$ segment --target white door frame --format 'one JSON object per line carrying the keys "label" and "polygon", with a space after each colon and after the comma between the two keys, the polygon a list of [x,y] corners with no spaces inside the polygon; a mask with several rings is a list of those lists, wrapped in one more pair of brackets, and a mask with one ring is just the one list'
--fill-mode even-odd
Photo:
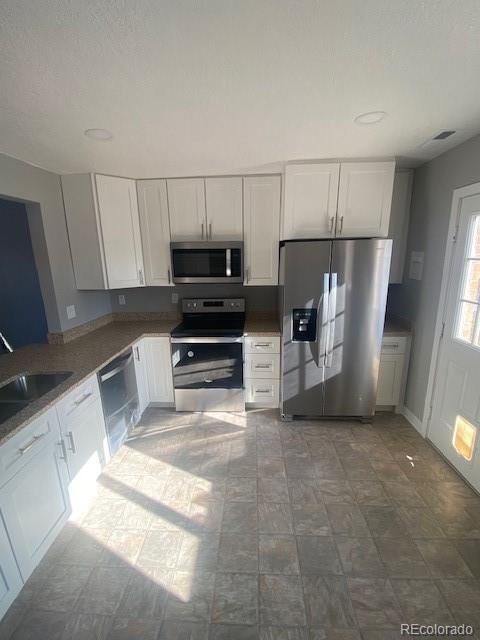
{"label": "white door frame", "polygon": [[480,181],[473,184],[455,189],[453,193],[446,249],[443,267],[442,280],[440,292],[439,305],[437,311],[433,346],[426,395],[426,401],[422,421],[422,435],[428,438],[430,430],[437,370],[446,312],[446,302],[448,298],[450,283],[450,276],[455,247],[455,243],[462,203],[463,199],[470,196],[480,194]]}

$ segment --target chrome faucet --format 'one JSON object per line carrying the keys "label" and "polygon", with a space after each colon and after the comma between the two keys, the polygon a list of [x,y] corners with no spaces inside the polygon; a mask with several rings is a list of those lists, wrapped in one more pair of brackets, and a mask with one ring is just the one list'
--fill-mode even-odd
{"label": "chrome faucet", "polygon": [[0,333],[0,342],[4,344],[3,345],[6,351],[11,353],[12,351],[13,353],[13,349],[7,340],[1,332]]}

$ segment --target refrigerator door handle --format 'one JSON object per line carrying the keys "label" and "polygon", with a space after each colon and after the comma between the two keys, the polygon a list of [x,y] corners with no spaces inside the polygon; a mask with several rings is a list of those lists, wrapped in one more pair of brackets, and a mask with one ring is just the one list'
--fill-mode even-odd
{"label": "refrigerator door handle", "polygon": [[[323,292],[318,304],[317,313],[317,346],[318,350],[317,359],[317,367],[323,367],[325,364],[326,353],[328,334],[328,320],[329,298],[329,285],[330,273],[323,273]],[[318,324],[320,320],[320,331],[318,331]]]}
{"label": "refrigerator door handle", "polygon": [[328,314],[328,324],[327,341],[325,363],[325,367],[331,367],[333,363],[333,356],[335,332],[336,312],[337,282],[337,273],[331,273],[331,285],[329,297]]}

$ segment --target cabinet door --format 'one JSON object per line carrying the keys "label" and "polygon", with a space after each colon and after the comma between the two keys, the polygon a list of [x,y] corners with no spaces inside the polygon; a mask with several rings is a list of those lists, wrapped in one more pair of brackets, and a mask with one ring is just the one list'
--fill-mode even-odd
{"label": "cabinet door", "polygon": [[102,175],[96,175],[96,186],[108,284],[110,289],[119,288],[136,287],[144,285],[143,262],[136,189],[134,180]]}
{"label": "cabinet door", "polygon": [[280,176],[266,176],[264,177],[244,177],[244,213],[245,235],[245,285],[278,285],[278,277],[279,235],[280,213]]}
{"label": "cabinet door", "polygon": [[339,173],[340,165],[336,163],[320,163],[316,164],[290,164],[285,167],[285,200],[281,239],[295,239],[299,238],[308,239],[329,237],[333,236],[336,216]]}
{"label": "cabinet door", "polygon": [[404,355],[395,355],[381,354],[380,360],[377,389],[376,405],[384,405],[395,406],[399,404],[400,400],[403,371]]}
{"label": "cabinet door", "polygon": [[174,241],[205,240],[206,236],[205,191],[205,184],[203,178],[193,178],[191,179],[173,179],[167,180],[168,201],[171,238]]}
{"label": "cabinet door", "polygon": [[149,397],[151,403],[174,404],[174,398],[170,339],[166,337],[145,338],[146,360],[147,365],[146,367]]}
{"label": "cabinet door", "polygon": [[17,566],[11,546],[5,529],[2,521],[0,519],[0,620],[6,612],[9,607],[22,588],[23,582]]}
{"label": "cabinet door", "polygon": [[149,394],[147,372],[145,340],[140,340],[133,348],[135,364],[135,370],[139,400],[139,410],[141,416],[149,403]]}
{"label": "cabinet door", "polygon": [[395,173],[393,189],[389,231],[388,235],[393,241],[389,283],[402,283],[407,241],[413,178],[413,171],[402,171]]}
{"label": "cabinet door", "polygon": [[0,511],[8,533],[23,580],[27,579],[44,555],[66,521],[70,513],[70,507],[67,489],[68,477],[66,462],[59,454],[61,450],[58,443],[60,438],[59,432],[56,438],[45,444],[44,448],[19,471],[0,491]]}
{"label": "cabinet door", "polygon": [[143,180],[137,182],[137,189],[145,273],[145,285],[150,286],[165,286],[171,284],[170,248],[170,232],[166,180]]}
{"label": "cabinet door", "polygon": [[386,237],[388,233],[392,196],[395,162],[381,162],[341,163],[336,230],[336,235],[346,237]]}
{"label": "cabinet door", "polygon": [[205,185],[207,228],[208,239],[213,240],[243,240],[243,225],[242,178],[236,177],[220,177],[218,178],[205,178]]}
{"label": "cabinet door", "polygon": [[69,492],[72,509],[74,514],[83,512],[94,496],[96,491],[96,481],[105,463],[105,450],[108,446],[101,400],[95,400],[82,411],[67,420],[60,426],[67,450],[67,454],[69,478]]}

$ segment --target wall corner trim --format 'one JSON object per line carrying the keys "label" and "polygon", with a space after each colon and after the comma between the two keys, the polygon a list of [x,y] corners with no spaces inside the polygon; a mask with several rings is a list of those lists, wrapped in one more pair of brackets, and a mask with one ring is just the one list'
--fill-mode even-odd
{"label": "wall corner trim", "polygon": [[400,405],[397,412],[404,416],[411,425],[419,432],[422,437],[426,438],[426,425],[414,414],[404,405]]}

